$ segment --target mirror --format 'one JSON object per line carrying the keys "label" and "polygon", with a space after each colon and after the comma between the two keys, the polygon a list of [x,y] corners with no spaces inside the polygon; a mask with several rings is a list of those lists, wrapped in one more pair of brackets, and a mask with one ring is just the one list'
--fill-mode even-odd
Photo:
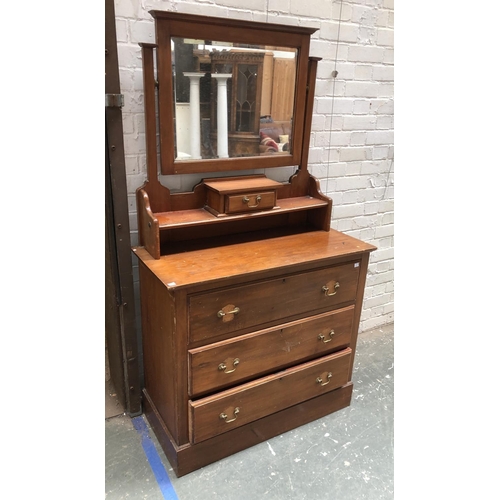
{"label": "mirror", "polygon": [[294,112],[295,77],[297,62],[297,50],[285,47],[271,47],[215,41],[172,38],[172,61],[174,89],[175,161],[222,158],[232,158],[268,155],[290,155],[293,145],[291,141]]}
{"label": "mirror", "polygon": [[257,169],[300,164],[306,91],[309,38],[314,29],[196,16],[186,16],[176,13],[151,11],[156,20],[158,95],[161,173],[170,174]]}

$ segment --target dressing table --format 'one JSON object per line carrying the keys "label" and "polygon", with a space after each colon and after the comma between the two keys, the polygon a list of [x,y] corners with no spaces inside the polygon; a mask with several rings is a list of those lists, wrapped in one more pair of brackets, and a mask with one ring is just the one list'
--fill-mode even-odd
{"label": "dressing table", "polygon": [[[308,172],[308,154],[318,58],[309,57],[310,38],[316,29],[156,11],[150,11],[155,20],[156,44],[142,44],[148,179],[137,191],[139,245],[132,249],[139,267],[144,369],[143,410],[177,476],[185,475],[206,465],[348,406],[351,400],[353,363],[370,252],[376,247],[329,228],[333,201],[321,193],[318,181]],[[159,181],[159,174],[165,175],[200,174],[200,181],[190,192],[173,192]],[[287,182],[277,182],[263,174],[241,175],[242,171],[280,168],[295,165],[296,171]]]}

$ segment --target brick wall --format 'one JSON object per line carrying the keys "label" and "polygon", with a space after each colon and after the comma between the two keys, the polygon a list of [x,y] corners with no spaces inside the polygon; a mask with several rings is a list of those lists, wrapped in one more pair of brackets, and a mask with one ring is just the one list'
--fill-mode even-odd
{"label": "brick wall", "polygon": [[[144,183],[146,173],[141,54],[138,42],[155,42],[154,22],[148,11],[154,9],[231,18],[314,27],[319,30],[312,37],[310,55],[322,58],[318,66],[309,160],[311,173],[319,179],[323,192],[333,199],[332,227],[377,246],[378,250],[371,255],[360,327],[362,331],[393,322],[394,316],[394,98],[394,0],[252,0],[190,0],[115,0],[116,20],[121,86],[126,101],[123,110],[125,151],[132,236],[132,244],[137,244],[137,226],[135,200],[135,190]],[[173,191],[191,190],[201,176],[162,176],[161,181]],[[270,177],[285,181],[294,172],[294,168],[264,171]],[[331,76],[334,70],[339,71],[336,80]]]}

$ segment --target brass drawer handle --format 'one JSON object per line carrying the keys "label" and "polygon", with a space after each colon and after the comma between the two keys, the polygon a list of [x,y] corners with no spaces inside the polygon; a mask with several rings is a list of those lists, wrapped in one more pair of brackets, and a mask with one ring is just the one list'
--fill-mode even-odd
{"label": "brass drawer handle", "polygon": [[227,366],[224,362],[219,364],[218,366],[218,370],[222,371],[227,374],[233,373],[236,369],[237,366],[240,362],[239,358],[235,358],[233,362],[234,369],[227,371]]}
{"label": "brass drawer handle", "polygon": [[238,414],[240,410],[239,407],[236,407],[233,412],[234,416],[235,417],[227,421],[228,415],[224,412],[219,415],[219,417],[221,420],[225,420],[226,423],[230,423],[236,420]]}
{"label": "brass drawer handle", "polygon": [[221,318],[227,315],[231,314],[235,315],[239,313],[240,311],[241,310],[237,307],[236,306],[233,310],[226,312],[222,310],[220,310],[217,314],[219,318]]}
{"label": "brass drawer handle", "polygon": [[324,383],[321,377],[318,377],[316,380],[316,382],[322,386],[323,386],[327,385],[332,377],[332,373],[330,371],[327,376],[327,381],[325,382]]}
{"label": "brass drawer handle", "polygon": [[340,287],[340,283],[338,282],[336,282],[334,286],[334,291],[333,293],[329,293],[329,287],[325,285],[325,286],[322,287],[322,291],[324,292],[325,296],[332,296],[336,294],[339,287]]}
{"label": "brass drawer handle", "polygon": [[[262,198],[261,195],[257,195],[255,199],[256,203],[253,205],[248,205],[249,208],[254,208],[258,206]],[[242,201],[244,204],[248,204],[250,200],[251,199],[246,196],[243,197]]]}
{"label": "brass drawer handle", "polygon": [[319,334],[318,337],[318,339],[324,343],[327,343],[333,340],[334,333],[335,333],[333,329],[329,332],[329,337],[331,337],[327,340],[326,340],[324,335],[323,334]]}

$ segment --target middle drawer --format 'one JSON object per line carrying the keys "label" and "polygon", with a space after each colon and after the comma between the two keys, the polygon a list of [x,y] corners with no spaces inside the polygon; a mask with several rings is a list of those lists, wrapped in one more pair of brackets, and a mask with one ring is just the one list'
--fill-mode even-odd
{"label": "middle drawer", "polygon": [[334,311],[321,314],[313,317],[284,324],[277,327],[263,330],[198,348],[189,350],[189,394],[193,397],[236,384],[256,376],[260,376],[305,360],[328,353],[334,349],[350,344],[354,311],[354,305]]}

